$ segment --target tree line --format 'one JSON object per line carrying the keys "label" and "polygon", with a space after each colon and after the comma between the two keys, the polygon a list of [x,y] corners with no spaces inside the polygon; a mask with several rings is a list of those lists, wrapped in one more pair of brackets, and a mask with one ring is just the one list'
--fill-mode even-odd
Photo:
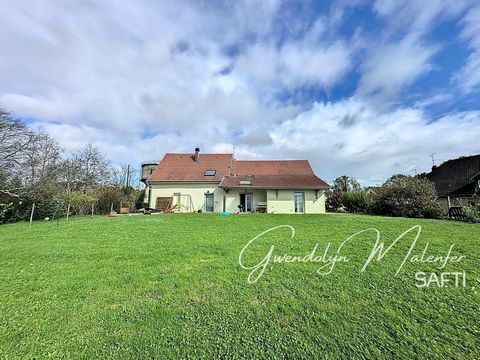
{"label": "tree line", "polygon": [[41,219],[64,215],[67,205],[72,214],[82,215],[87,213],[106,214],[111,210],[113,203],[113,209],[119,211],[121,206],[131,209],[141,205],[143,192],[138,189],[138,174],[129,170],[127,166],[114,167],[104,154],[91,144],[87,144],[79,151],[67,154],[56,140],[43,131],[33,129],[4,109],[0,108],[0,224],[28,219],[35,203],[34,219]]}

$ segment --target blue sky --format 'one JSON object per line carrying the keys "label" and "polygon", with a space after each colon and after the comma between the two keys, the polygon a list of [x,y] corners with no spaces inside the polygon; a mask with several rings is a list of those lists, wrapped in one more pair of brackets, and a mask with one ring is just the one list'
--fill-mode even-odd
{"label": "blue sky", "polygon": [[363,184],[377,184],[396,172],[411,174],[429,170],[431,159],[428,154],[435,153],[437,162],[459,156],[480,153],[480,3],[473,1],[413,1],[393,0],[371,1],[175,1],[105,1],[99,2],[46,0],[5,2],[2,6],[0,36],[0,105],[58,139],[66,151],[75,151],[88,142],[95,144],[116,163],[137,165],[141,161],[161,158],[165,152],[190,152],[197,146],[206,152],[231,152],[234,146],[237,159],[308,159],[319,176],[331,181],[337,176],[345,174],[359,178]]}

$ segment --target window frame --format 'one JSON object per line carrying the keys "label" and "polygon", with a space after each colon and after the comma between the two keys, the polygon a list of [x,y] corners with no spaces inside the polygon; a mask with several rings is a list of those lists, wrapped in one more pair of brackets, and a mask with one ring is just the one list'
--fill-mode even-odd
{"label": "window frame", "polygon": [[211,177],[216,176],[216,170],[214,169],[207,169],[206,171],[205,169],[204,176],[206,176]]}
{"label": "window frame", "polygon": [[[211,193],[205,193],[205,212],[207,213],[211,213],[215,212],[215,197],[213,192]],[[208,200],[206,200],[210,198],[211,198],[211,209],[208,208]]]}
{"label": "window frame", "polygon": [[[302,214],[300,213],[305,213],[305,192],[298,191],[294,191],[294,212],[297,213]],[[296,194],[301,194],[302,203],[301,206],[301,210],[303,211],[298,211],[297,206],[296,198]]]}

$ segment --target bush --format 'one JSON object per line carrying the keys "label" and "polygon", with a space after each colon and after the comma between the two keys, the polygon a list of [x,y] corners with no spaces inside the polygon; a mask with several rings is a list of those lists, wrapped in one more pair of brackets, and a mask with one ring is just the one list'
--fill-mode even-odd
{"label": "bush", "polygon": [[113,210],[119,213],[120,209],[120,203],[123,197],[123,192],[122,188],[111,186],[106,186],[95,189],[95,195],[96,199],[95,208],[95,214],[108,214],[111,209],[111,204],[113,204]]}
{"label": "bush", "polygon": [[20,216],[19,220],[28,220],[30,217],[32,207],[35,202],[35,207],[33,220],[43,219],[49,217],[50,219],[55,218],[62,217],[64,213],[64,209],[65,205],[61,191],[55,183],[46,181],[45,182],[37,184],[24,188],[24,191],[22,195],[22,200],[18,206],[18,212]]}
{"label": "bush", "polygon": [[464,206],[462,209],[465,217],[464,220],[464,221],[472,223],[480,223],[480,211],[478,211],[473,208],[468,206]]}
{"label": "bush", "polygon": [[139,201],[139,197],[143,202],[143,191],[130,188],[124,188],[112,186],[106,186],[95,189],[94,195],[96,198],[95,213],[100,214],[108,214],[111,208],[111,204],[113,204],[113,210],[119,212],[120,212],[120,204],[123,207],[127,207],[131,210],[135,210]]}
{"label": "bush", "polygon": [[388,180],[380,187],[375,190],[374,202],[371,210],[376,214],[380,215],[395,216],[418,218],[440,218],[444,216],[443,212],[437,201],[437,194],[433,183],[424,178],[414,177],[403,175],[395,175]]}
{"label": "bush", "polygon": [[0,224],[3,224],[8,222],[15,221],[15,208],[13,203],[10,203],[6,204],[0,203]]}
{"label": "bush", "polygon": [[373,198],[367,191],[361,190],[359,191],[351,191],[342,193],[341,198],[342,203],[348,212],[353,213],[366,213],[370,212],[373,204]]}
{"label": "bush", "polygon": [[93,195],[87,193],[77,192],[73,192],[65,196],[65,202],[70,205],[70,213],[77,215],[83,215],[91,213],[91,208],[96,199]]}
{"label": "bush", "polygon": [[334,212],[340,210],[338,209],[342,207],[342,192],[334,187],[334,189],[330,189],[326,191],[326,207],[327,211]]}

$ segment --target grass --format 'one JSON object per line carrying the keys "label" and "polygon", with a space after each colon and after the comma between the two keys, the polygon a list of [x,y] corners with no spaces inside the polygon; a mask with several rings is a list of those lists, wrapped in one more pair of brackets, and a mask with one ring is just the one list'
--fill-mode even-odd
{"label": "grass", "polygon": [[[157,216],[76,218],[58,223],[36,222],[31,228],[25,223],[0,226],[0,353],[1,357],[116,358],[313,358],[480,358],[480,273],[480,226],[446,221],[343,215],[243,215],[221,216],[197,214]],[[246,253],[248,265],[257,263],[264,257],[270,245],[275,244],[275,254],[306,255],[318,241],[321,254],[327,242],[332,242],[332,250],[353,233],[371,227],[379,228],[384,242],[389,243],[411,226],[420,224],[424,230],[413,252],[420,253],[429,242],[428,254],[445,256],[451,244],[455,244],[453,255],[467,255],[467,259],[459,263],[449,263],[444,270],[435,269],[439,264],[408,262],[397,278],[393,275],[407,253],[412,236],[396,245],[381,262],[372,262],[364,273],[359,272],[373,246],[372,236],[364,234],[341,250],[351,259],[346,263],[339,263],[331,274],[322,277],[315,273],[320,264],[310,263],[272,264],[256,284],[246,283],[248,271],[239,267],[238,254],[247,241],[268,228],[284,224],[292,225],[296,231],[295,239],[289,239],[287,228],[260,237]],[[466,271],[467,287],[432,287],[417,289],[414,275],[418,272]]]}

